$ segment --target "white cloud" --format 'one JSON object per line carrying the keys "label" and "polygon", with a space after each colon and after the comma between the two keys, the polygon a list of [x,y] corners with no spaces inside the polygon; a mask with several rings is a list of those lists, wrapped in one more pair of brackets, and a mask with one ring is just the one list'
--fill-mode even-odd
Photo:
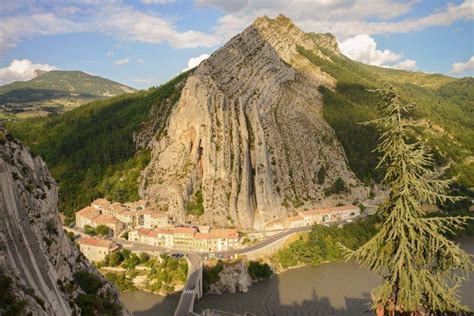
{"label": "white cloud", "polygon": [[126,57],[128,58],[121,59],[114,61],[114,64],[119,65],[123,65],[129,63],[130,59],[131,58]]}
{"label": "white cloud", "polygon": [[[403,15],[411,11],[417,0],[378,0],[311,0],[299,1],[277,0],[232,0],[228,1],[208,0],[194,0],[197,6],[214,6],[227,13],[216,21],[213,32],[207,33],[194,30],[181,30],[174,24],[175,17],[168,19],[151,10],[143,11],[128,4],[123,0],[78,0],[72,2],[75,7],[66,7],[57,1],[52,1],[48,7],[48,13],[34,2],[27,5],[20,15],[4,17],[0,17],[0,51],[9,49],[25,38],[40,35],[60,34],[74,32],[99,32],[116,37],[126,41],[137,41],[156,44],[167,43],[176,48],[203,47],[210,47],[223,43],[247,26],[258,16],[267,15],[273,17],[283,12],[305,31],[312,32],[331,32],[342,40],[361,34],[369,35],[410,32],[420,30],[427,27],[448,25],[458,20],[473,20],[473,0],[465,0],[459,4],[441,4],[434,13],[417,18],[404,18]],[[176,0],[142,0],[145,4],[158,3],[168,3]],[[19,12],[15,4],[8,12]]]}
{"label": "white cloud", "polygon": [[202,54],[199,56],[190,58],[187,63],[187,67],[182,70],[182,72],[186,71],[195,67],[199,65],[201,62],[210,57],[210,55],[208,54]]}
{"label": "white cloud", "polygon": [[396,62],[400,59],[400,55],[391,51],[386,49],[382,51],[377,49],[377,44],[373,38],[367,35],[359,35],[348,39],[340,43],[339,46],[341,52],[352,59],[368,64],[377,66],[381,66],[390,63]]}
{"label": "white cloud", "polygon": [[144,59],[140,58],[138,58],[137,61],[138,63],[143,64],[144,63]]}
{"label": "white cloud", "polygon": [[112,51],[107,51],[106,55],[109,57],[114,55],[114,52]]}
{"label": "white cloud", "polygon": [[252,22],[256,17],[264,15],[273,17],[282,12],[290,18],[305,31],[318,32],[330,32],[342,39],[361,34],[371,35],[376,34],[403,33],[417,31],[427,27],[448,25],[458,20],[474,20],[473,9],[473,0],[466,0],[459,4],[449,4],[440,8],[437,12],[415,19],[400,18],[395,22],[389,20],[399,17],[409,12],[417,1],[374,0],[316,0],[298,1],[276,0],[230,1],[222,2],[215,0],[196,0],[197,4],[215,6],[227,12],[227,14],[218,19],[215,29],[216,34],[223,40],[227,40]]}
{"label": "white cloud", "polygon": [[58,68],[54,66],[46,64],[33,64],[30,60],[25,59],[21,60],[13,60],[9,66],[0,69],[0,86],[14,81],[24,81],[32,79],[36,76],[35,70],[41,70],[46,71],[57,70]]}
{"label": "white cloud", "polygon": [[452,68],[450,72],[450,73],[458,75],[459,74],[465,73],[471,71],[471,72],[474,71],[474,56],[471,56],[471,57],[468,61],[464,62],[460,62],[454,63],[452,64]]}
{"label": "white cloud", "polygon": [[416,71],[417,69],[417,65],[415,60],[409,59],[407,59],[394,65],[391,67],[393,68],[410,71]]}
{"label": "white cloud", "polygon": [[172,46],[176,48],[183,48],[198,47],[202,46],[207,47],[214,46],[220,42],[214,35],[209,35],[202,32],[190,30],[186,31],[178,31],[175,26],[154,14],[138,11],[131,7],[125,6],[111,6],[106,10],[101,10],[95,19],[99,30],[106,33],[113,34],[124,39],[156,44],[167,42]]}
{"label": "white cloud", "polygon": [[51,13],[36,13],[29,15],[20,15],[2,18],[0,18],[0,54],[3,51],[16,46],[16,44],[24,38],[34,35],[49,35],[66,33],[71,32],[78,32],[86,30],[86,26],[75,22],[71,20],[59,17]]}
{"label": "white cloud", "polygon": [[367,35],[357,35],[357,36],[349,38],[344,41],[339,43],[339,47],[342,53],[350,58],[370,65],[408,70],[412,71],[417,69],[416,61],[409,59],[400,61],[402,54],[396,53],[389,50],[388,49],[382,50],[377,49],[377,44],[374,38]]}

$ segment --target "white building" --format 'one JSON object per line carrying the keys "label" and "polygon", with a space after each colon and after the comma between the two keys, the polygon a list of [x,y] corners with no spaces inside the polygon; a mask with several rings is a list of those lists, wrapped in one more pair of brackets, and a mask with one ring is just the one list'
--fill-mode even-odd
{"label": "white building", "polygon": [[82,238],[78,241],[79,245],[80,251],[84,254],[86,258],[93,262],[98,262],[103,261],[108,254],[118,249],[119,249],[118,245],[111,241],[107,240],[103,240],[92,238]]}
{"label": "white building", "polygon": [[336,221],[351,219],[355,217],[360,216],[360,207],[352,205],[346,205],[348,206],[330,207],[332,208],[315,209],[302,212],[301,211],[299,215],[303,217],[304,225],[309,225],[318,224]]}

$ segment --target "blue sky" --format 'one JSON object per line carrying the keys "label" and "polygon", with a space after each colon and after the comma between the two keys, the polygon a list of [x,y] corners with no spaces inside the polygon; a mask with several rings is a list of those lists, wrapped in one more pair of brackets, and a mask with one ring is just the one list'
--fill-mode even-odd
{"label": "blue sky", "polygon": [[193,66],[251,23],[255,18],[264,14],[273,17],[281,13],[291,18],[299,27],[308,32],[331,32],[337,36],[342,51],[351,58],[374,65],[420,71],[441,73],[453,76],[474,76],[474,0],[445,1],[397,0],[307,0],[302,1],[274,0],[139,0],[135,1],[117,0],[9,0],[0,2],[0,85],[16,80],[27,80],[32,77],[35,69],[50,69],[81,70],[139,88],[145,88],[165,82],[189,66]]}

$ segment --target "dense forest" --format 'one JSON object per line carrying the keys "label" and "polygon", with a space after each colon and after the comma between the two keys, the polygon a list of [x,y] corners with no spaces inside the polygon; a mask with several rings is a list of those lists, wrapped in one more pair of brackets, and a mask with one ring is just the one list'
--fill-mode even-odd
{"label": "dense forest", "polygon": [[104,100],[92,102],[61,115],[54,115],[39,119],[22,120],[8,123],[7,127],[13,135],[29,146],[34,153],[42,156],[55,179],[59,182],[60,194],[59,208],[71,222],[75,211],[87,205],[96,198],[103,197],[116,201],[133,201],[139,199],[138,190],[138,178],[142,169],[148,164],[150,153],[145,149],[138,150],[133,140],[133,136],[146,121],[152,107],[160,107],[164,99],[176,99],[179,94],[178,84],[187,77],[189,73],[184,73],[167,83],[155,88],[131,94],[127,94]]}

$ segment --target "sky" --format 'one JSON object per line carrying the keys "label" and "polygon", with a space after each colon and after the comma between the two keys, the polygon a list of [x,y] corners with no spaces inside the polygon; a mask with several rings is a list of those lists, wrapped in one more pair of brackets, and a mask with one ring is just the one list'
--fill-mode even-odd
{"label": "sky", "polygon": [[33,79],[35,69],[52,70],[79,70],[116,81],[140,89],[162,84],[181,72],[197,65],[260,16],[266,15],[272,18],[281,13],[287,16],[305,32],[331,32],[337,37],[341,51],[352,59],[378,66],[433,73],[440,73],[455,77],[474,76],[474,0],[456,0],[450,1],[426,0],[192,0],[0,0],[0,85],[19,80]]}

